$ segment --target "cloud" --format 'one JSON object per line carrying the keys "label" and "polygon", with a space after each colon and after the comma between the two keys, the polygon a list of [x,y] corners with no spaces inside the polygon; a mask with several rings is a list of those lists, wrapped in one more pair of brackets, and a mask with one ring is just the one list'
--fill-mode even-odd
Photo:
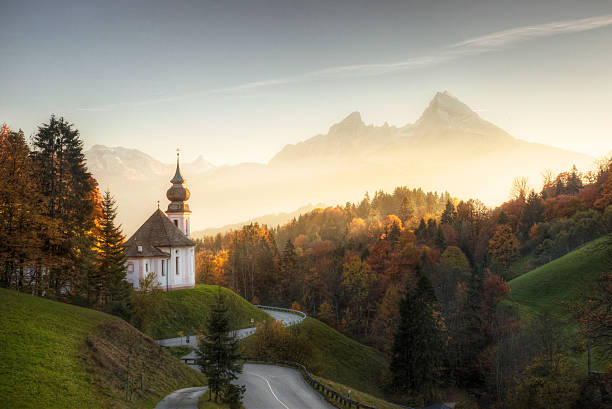
{"label": "cloud", "polygon": [[492,51],[506,46],[513,43],[528,41],[536,38],[552,36],[562,34],[586,31],[604,27],[612,24],[612,15],[605,15],[601,16],[572,20],[568,20],[538,25],[527,26],[495,32],[490,34],[470,39],[451,45],[450,48],[461,49],[466,51],[476,49],[484,51],[488,50]]}
{"label": "cloud", "polygon": [[561,21],[537,25],[526,26],[500,31],[470,39],[447,46],[431,54],[391,63],[338,66],[313,71],[298,75],[269,80],[250,82],[234,86],[212,90],[211,93],[228,93],[297,82],[312,79],[320,79],[332,77],[357,77],[383,75],[390,73],[428,67],[436,65],[463,57],[491,52],[504,48],[511,44],[528,41],[537,38],[591,30],[612,25],[612,14],[587,18]]}
{"label": "cloud", "polygon": [[[429,67],[437,65],[457,59],[500,50],[512,44],[524,42],[539,38],[591,30],[612,25],[612,14],[600,16],[520,27],[504,30],[473,38],[449,45],[427,55],[412,58],[397,62],[340,66],[336,66],[280,78],[249,82],[232,86],[195,92],[187,95],[163,98],[155,98],[132,103],[132,105],[144,105],[175,101],[184,97],[219,94],[228,94],[268,87],[318,79],[375,76],[397,72]],[[78,108],[83,111],[106,111],[123,104],[115,104],[96,108]]]}

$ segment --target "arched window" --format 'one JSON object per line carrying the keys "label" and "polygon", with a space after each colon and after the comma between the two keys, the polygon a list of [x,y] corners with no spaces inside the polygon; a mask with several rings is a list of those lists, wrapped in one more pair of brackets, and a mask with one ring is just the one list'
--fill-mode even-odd
{"label": "arched window", "polygon": [[176,274],[178,275],[179,273],[179,259],[178,255],[175,259]]}

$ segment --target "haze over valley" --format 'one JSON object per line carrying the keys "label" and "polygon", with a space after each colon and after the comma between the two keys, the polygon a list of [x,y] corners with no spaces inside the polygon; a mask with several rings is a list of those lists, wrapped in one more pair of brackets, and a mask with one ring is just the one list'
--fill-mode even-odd
{"label": "haze over valley", "polygon": [[[183,174],[191,191],[190,207],[194,213],[194,231],[247,221],[266,214],[287,213],[270,220],[280,224],[295,216],[296,210],[309,203],[322,203],[333,205],[360,200],[366,191],[389,190],[397,186],[419,187],[426,191],[447,191],[459,198],[478,198],[491,207],[507,200],[514,176],[526,176],[533,187],[540,187],[543,172],[549,168],[554,173],[567,170],[569,164],[574,164],[581,170],[589,170],[595,158],[579,153],[517,139],[483,118],[449,92],[437,92],[419,118],[414,122],[401,125],[366,125],[357,111],[330,127],[328,133],[314,136],[294,145],[287,145],[267,163],[243,163],[236,165],[215,166],[200,156],[193,162],[181,162]],[[133,232],[145,212],[155,210],[157,201],[165,203],[165,192],[176,165],[159,161],[139,150],[95,145],[86,152],[88,167],[99,182],[102,190],[109,188],[119,203],[119,218],[127,233]],[[179,146],[186,151],[190,146]]]}

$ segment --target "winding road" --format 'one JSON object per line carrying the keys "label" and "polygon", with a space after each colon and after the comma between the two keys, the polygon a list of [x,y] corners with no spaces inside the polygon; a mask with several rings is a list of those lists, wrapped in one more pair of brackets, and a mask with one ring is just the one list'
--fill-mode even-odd
{"label": "winding road", "polygon": [[334,407],[324,400],[322,396],[311,388],[304,380],[300,372],[294,369],[270,365],[258,364],[244,364],[243,372],[234,383],[246,385],[246,390],[243,400],[243,404],[246,409],[333,409]]}
{"label": "winding road", "polygon": [[[246,385],[246,391],[243,400],[243,404],[246,409],[331,409],[335,408],[328,403],[304,381],[300,372],[294,369],[270,365],[256,364],[244,364],[243,372],[235,382],[237,384]],[[178,390],[167,396],[156,405],[155,409],[197,409],[197,403],[200,396],[206,391],[208,387],[190,388]],[[261,308],[276,320],[282,321],[287,326],[294,325],[302,321],[303,317],[292,313]],[[174,346],[183,345],[196,346],[195,336],[188,337],[166,339],[157,341],[161,346]],[[240,339],[247,337],[255,332],[255,328],[247,328],[236,331],[236,336]],[[189,365],[194,369],[199,370],[196,365]],[[192,353],[182,358],[184,359],[190,357]]]}
{"label": "winding road", "polygon": [[194,387],[177,390],[168,395],[154,407],[156,409],[197,409],[199,399],[208,389],[208,385],[203,387]]}

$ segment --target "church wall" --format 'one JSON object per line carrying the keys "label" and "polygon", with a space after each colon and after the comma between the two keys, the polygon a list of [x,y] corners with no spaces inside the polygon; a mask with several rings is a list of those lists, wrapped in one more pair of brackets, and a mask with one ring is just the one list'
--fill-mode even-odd
{"label": "church wall", "polygon": [[[168,260],[169,268],[169,272],[167,285],[168,289],[179,288],[191,288],[195,286],[195,258],[194,247],[175,247],[171,248],[165,247],[160,247],[160,250],[172,255]],[[166,289],[166,278],[164,277],[162,288]],[[176,261],[177,257],[179,269],[177,275],[176,265]]]}
{"label": "church wall", "polygon": [[190,237],[190,213],[176,213],[166,212],[168,218],[188,237]]}

